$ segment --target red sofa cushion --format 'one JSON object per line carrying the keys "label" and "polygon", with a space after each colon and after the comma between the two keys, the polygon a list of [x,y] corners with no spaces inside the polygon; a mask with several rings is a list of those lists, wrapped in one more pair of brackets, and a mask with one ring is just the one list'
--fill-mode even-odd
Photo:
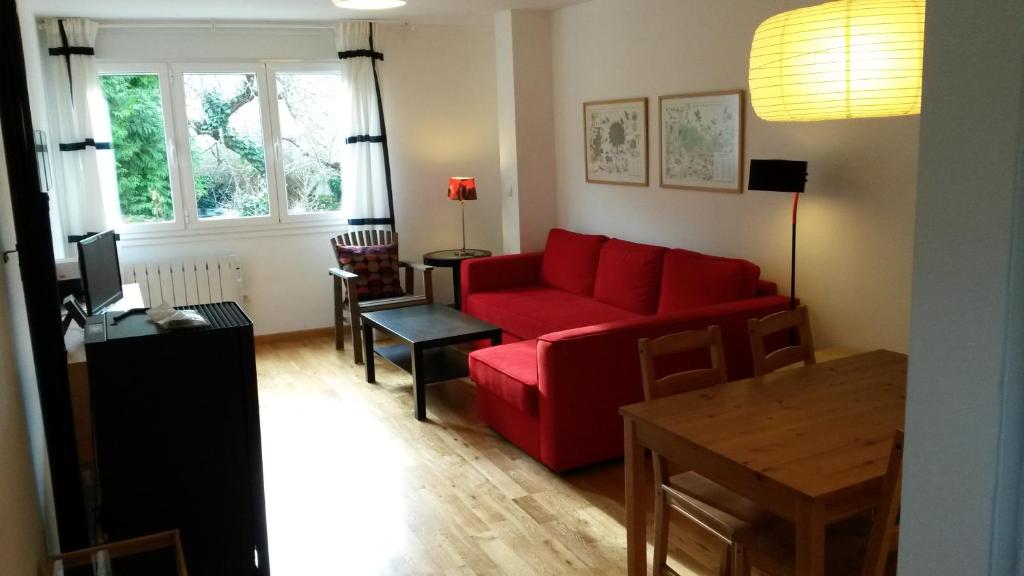
{"label": "red sofa cushion", "polygon": [[549,231],[540,273],[540,283],[576,294],[589,296],[593,294],[595,277],[600,250],[607,237],[598,235],[587,235],[556,228]]}
{"label": "red sofa cushion", "polygon": [[472,352],[469,357],[470,372],[476,385],[528,416],[536,416],[538,408],[537,340],[527,340],[510,344],[482,349]]}
{"label": "red sofa cushion", "polygon": [[666,248],[651,245],[634,243],[617,239],[609,239],[601,248],[594,289],[594,298],[599,301],[642,314],[654,314],[658,307],[658,299],[661,283],[662,261]]}
{"label": "red sofa cushion", "polygon": [[712,256],[680,249],[670,249],[664,256],[658,314],[668,314],[692,308],[750,298],[756,295],[760,270],[758,266],[745,260]]}
{"label": "red sofa cushion", "polygon": [[639,315],[586,297],[543,286],[531,286],[492,292],[471,293],[463,303],[463,310],[474,317],[499,326],[507,333],[519,339],[532,339],[551,332],[638,317]]}

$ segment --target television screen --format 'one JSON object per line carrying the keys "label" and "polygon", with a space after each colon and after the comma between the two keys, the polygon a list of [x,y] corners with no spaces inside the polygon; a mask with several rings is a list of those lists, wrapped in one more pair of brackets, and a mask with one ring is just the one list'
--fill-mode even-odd
{"label": "television screen", "polygon": [[85,295],[88,313],[94,315],[101,313],[107,307],[122,298],[122,283],[114,231],[108,231],[91,236],[78,242],[78,257],[82,283]]}

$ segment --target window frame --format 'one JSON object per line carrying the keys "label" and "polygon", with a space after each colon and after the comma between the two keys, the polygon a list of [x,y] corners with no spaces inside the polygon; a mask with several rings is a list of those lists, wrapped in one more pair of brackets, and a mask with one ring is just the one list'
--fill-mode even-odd
{"label": "window frame", "polygon": [[[202,231],[226,230],[272,225],[281,222],[277,191],[277,180],[275,176],[277,161],[277,156],[274,149],[269,109],[267,70],[266,64],[253,62],[206,62],[202,63],[173,63],[170,68],[173,87],[172,98],[176,111],[182,120],[174,125],[176,137],[182,143],[184,149],[178,148],[178,159],[183,191],[183,201],[186,212],[186,229]],[[265,174],[267,185],[269,214],[265,216],[242,217],[222,219],[200,219],[198,213],[194,175],[190,149],[190,140],[185,95],[184,74],[256,74],[265,165]]]}
{"label": "window frame", "polygon": [[[319,62],[302,62],[272,63],[266,62],[267,80],[273,90],[269,92],[275,154],[281,160],[275,163],[275,170],[279,188],[278,203],[282,223],[299,223],[303,222],[320,223],[334,222],[341,224],[345,222],[341,216],[343,207],[336,211],[307,214],[289,214],[287,188],[285,180],[283,155],[281,157],[282,143],[282,134],[280,126],[279,95],[276,77],[277,73],[291,73],[330,74],[342,77],[341,67],[337,63]],[[345,191],[342,187],[342,207],[345,200]],[[341,126],[343,132],[349,126]],[[339,100],[344,96],[339,93]]]}
{"label": "window frame", "polygon": [[[120,189],[114,190],[114,196],[118,203],[116,210],[118,217],[116,228],[119,232],[136,233],[178,232],[187,229],[187,219],[184,203],[178,163],[178,154],[175,135],[176,127],[171,90],[173,82],[168,64],[159,62],[110,62],[98,61],[97,66],[98,75],[156,75],[159,79],[164,128],[165,151],[167,159],[169,180],[174,216],[173,221],[161,222],[132,223],[124,220],[120,208]],[[113,148],[116,162],[116,147],[111,143]]]}

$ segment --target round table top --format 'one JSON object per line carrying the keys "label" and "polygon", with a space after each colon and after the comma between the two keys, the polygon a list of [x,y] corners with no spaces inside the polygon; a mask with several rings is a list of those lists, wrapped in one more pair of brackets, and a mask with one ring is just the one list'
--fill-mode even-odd
{"label": "round table top", "polygon": [[443,265],[438,262],[459,262],[467,259],[491,256],[491,252],[487,250],[477,249],[453,249],[431,252],[423,255],[424,263],[432,265]]}

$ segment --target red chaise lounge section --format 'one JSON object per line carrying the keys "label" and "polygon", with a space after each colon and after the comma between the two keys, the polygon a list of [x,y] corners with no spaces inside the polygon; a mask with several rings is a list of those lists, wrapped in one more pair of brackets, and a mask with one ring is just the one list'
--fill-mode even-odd
{"label": "red chaise lounge section", "polygon": [[[622,423],[617,408],[644,399],[636,341],[685,330],[701,330],[716,324],[722,327],[727,369],[730,380],[750,376],[752,369],[745,321],[788,308],[788,299],[776,294],[776,284],[759,279],[760,269],[751,262],[553,229],[544,252],[468,260],[462,263],[462,299],[464,312],[503,328],[503,345],[474,351],[469,358],[470,376],[477,386],[478,415],[488,426],[555,471],[565,471],[622,455]],[[707,358],[682,356],[660,369],[677,370],[707,366]]]}

